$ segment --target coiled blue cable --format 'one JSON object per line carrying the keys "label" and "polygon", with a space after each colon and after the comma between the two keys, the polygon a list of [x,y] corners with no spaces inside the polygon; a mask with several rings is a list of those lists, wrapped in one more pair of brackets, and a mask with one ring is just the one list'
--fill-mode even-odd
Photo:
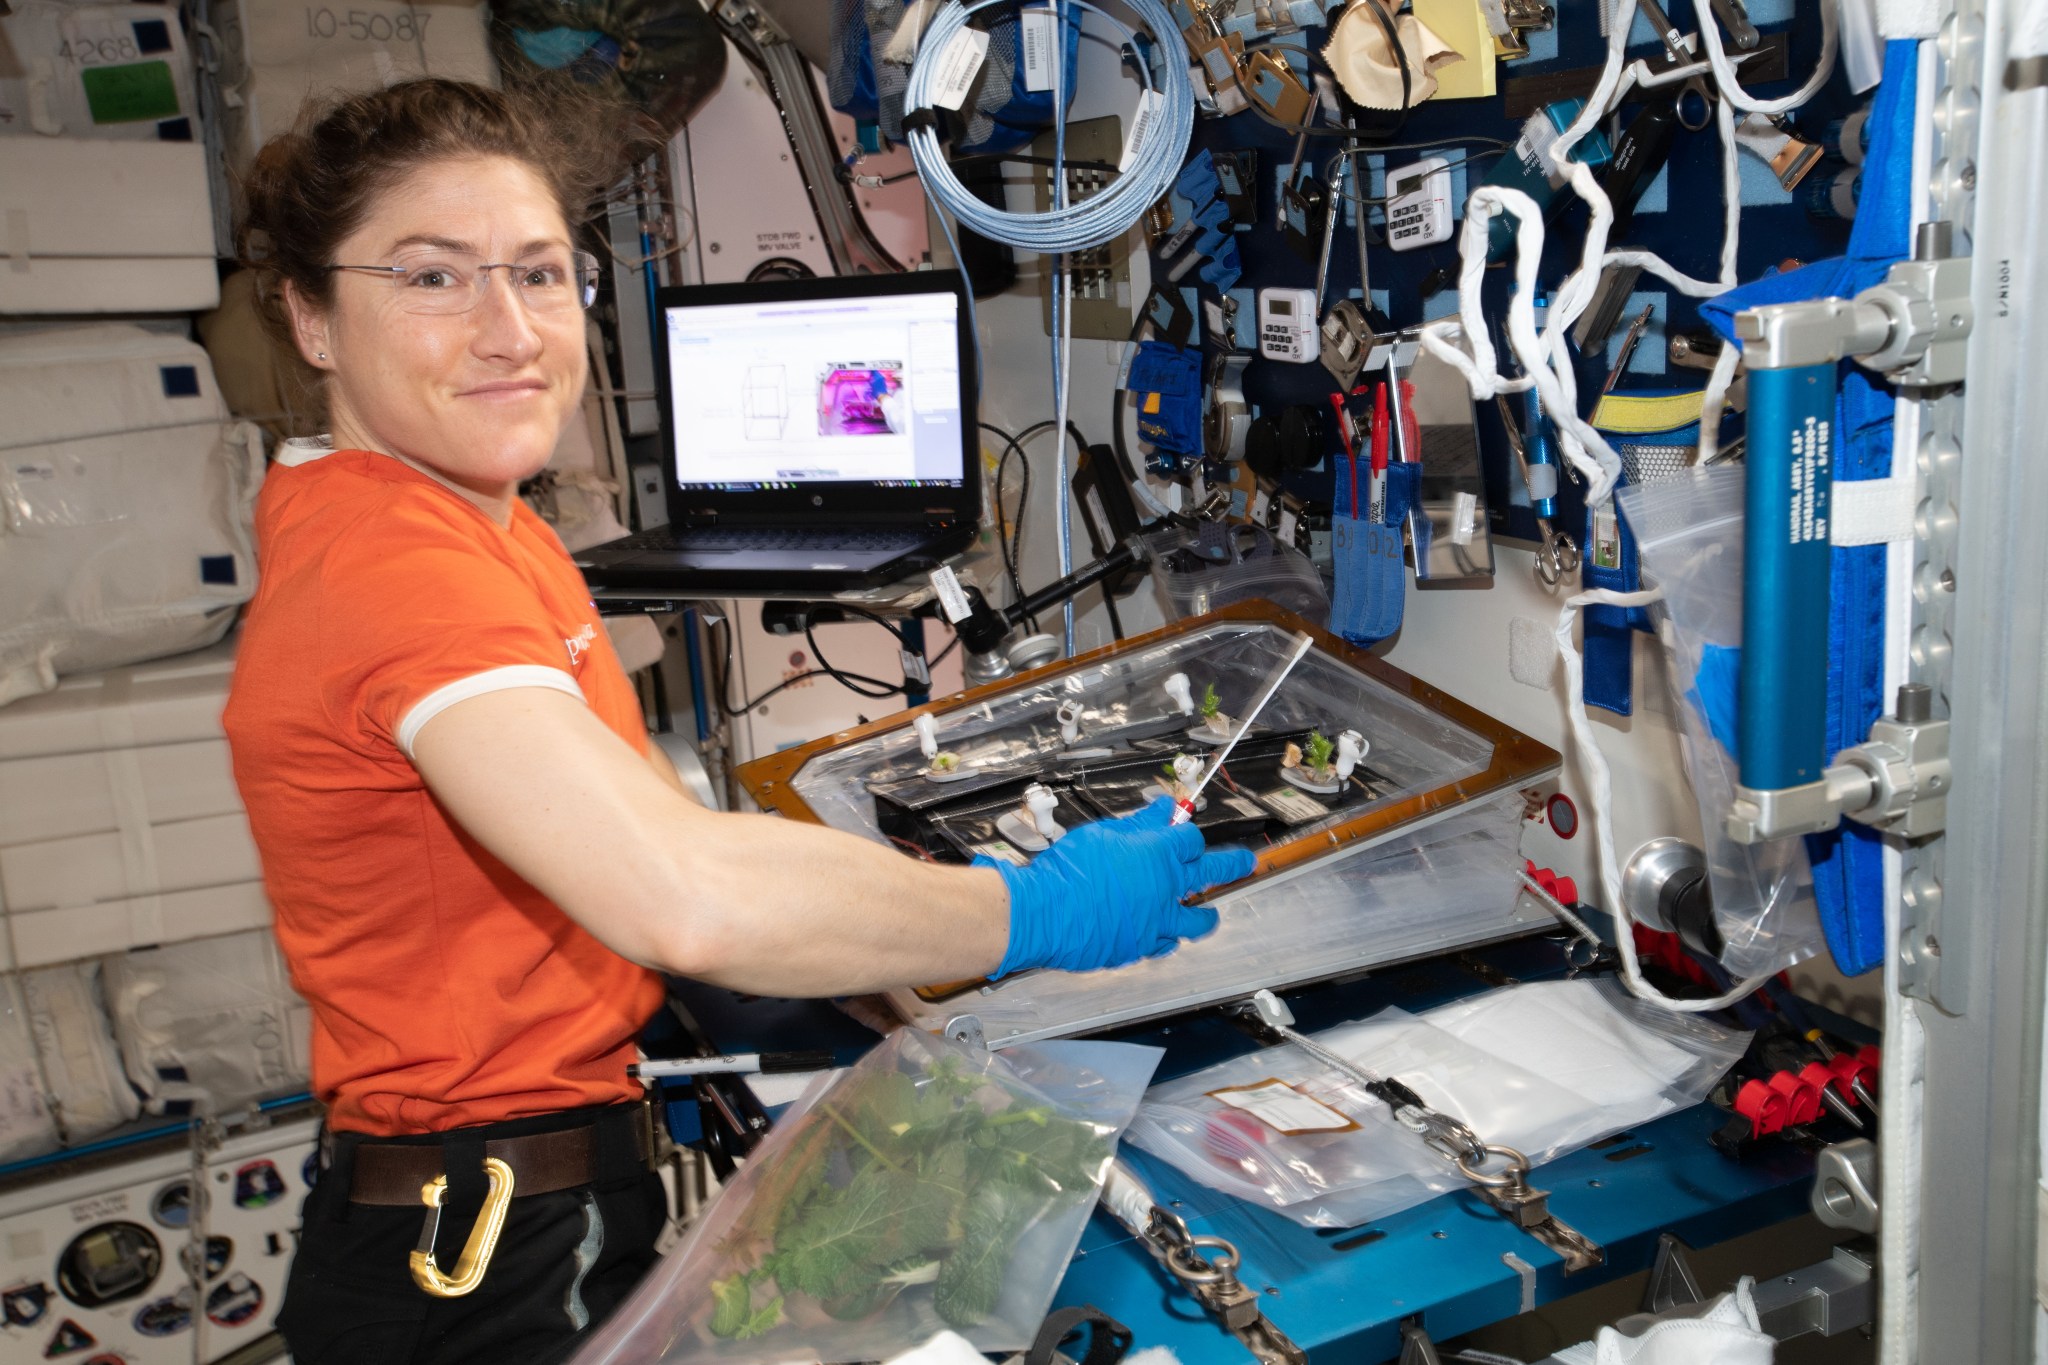
{"label": "coiled blue cable", "polygon": [[[965,188],[944,159],[937,128],[928,122],[910,128],[906,135],[921,184],[933,201],[967,228],[994,241],[1048,255],[1071,253],[1102,245],[1122,235],[1153,205],[1168,193],[1186,155],[1195,113],[1187,47],[1162,0],[1122,0],[1151,33],[1161,103],[1129,166],[1106,189],[1082,201],[1041,213],[1012,212],[987,205]],[[933,110],[931,91],[943,55],[973,13],[1011,0],[946,1],[928,25],[909,75],[905,96],[906,120],[920,111]],[[1127,35],[1130,51],[1139,52],[1135,33],[1090,0],[1065,0],[1069,4],[1096,14]],[[1141,53],[1134,66],[1149,91],[1153,78]]]}

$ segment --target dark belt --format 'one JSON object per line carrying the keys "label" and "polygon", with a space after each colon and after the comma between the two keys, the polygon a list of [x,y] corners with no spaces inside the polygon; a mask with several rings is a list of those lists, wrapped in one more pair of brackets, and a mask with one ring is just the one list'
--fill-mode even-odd
{"label": "dark belt", "polygon": [[[590,1184],[599,1179],[599,1123],[627,1123],[640,1169],[650,1168],[654,1154],[651,1108],[638,1103],[583,1125],[555,1131],[488,1139],[483,1143],[483,1157],[501,1159],[512,1170],[514,1197],[543,1194]],[[447,1173],[444,1149],[438,1142],[391,1142],[359,1138],[353,1148],[348,1199],[356,1205],[422,1207],[422,1188]]]}

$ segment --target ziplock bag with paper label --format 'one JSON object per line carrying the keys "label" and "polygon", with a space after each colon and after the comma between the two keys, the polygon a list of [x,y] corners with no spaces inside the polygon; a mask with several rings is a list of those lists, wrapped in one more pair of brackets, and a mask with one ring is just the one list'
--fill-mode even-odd
{"label": "ziplock bag with paper label", "polygon": [[1088,1219],[1116,1146],[1161,1056],[1160,1049],[1104,1042],[1050,1042],[993,1053],[906,1028],[891,1035],[852,1068],[821,1075],[705,1210],[695,1228],[575,1356],[576,1365],[640,1365],[644,1362],[866,1361],[894,1357],[950,1327],[981,1351],[1020,1351],[1032,1342]]}
{"label": "ziplock bag with paper label", "polygon": [[[1746,1047],[1747,1035],[1643,1005],[1605,979],[1530,983],[1494,991],[1414,1015],[1395,1009],[1314,1035],[1315,1041],[1377,1077],[1408,1085],[1432,1109],[1466,1123],[1483,1141],[1518,1149],[1535,1164],[1699,1101]],[[1456,1167],[1351,1077],[1290,1044],[1257,1051],[1153,1088],[1131,1129],[1130,1141],[1206,1185],[1314,1227],[1349,1227],[1400,1211],[1447,1191],[1472,1188]]]}

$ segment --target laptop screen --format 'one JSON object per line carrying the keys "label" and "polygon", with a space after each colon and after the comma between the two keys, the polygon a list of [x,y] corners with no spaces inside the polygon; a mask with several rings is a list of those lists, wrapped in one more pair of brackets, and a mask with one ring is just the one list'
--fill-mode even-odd
{"label": "laptop screen", "polygon": [[898,291],[748,302],[674,303],[663,308],[671,408],[668,433],[677,484],[684,491],[755,492],[854,482],[876,488],[962,488],[966,472],[959,297],[954,291]]}

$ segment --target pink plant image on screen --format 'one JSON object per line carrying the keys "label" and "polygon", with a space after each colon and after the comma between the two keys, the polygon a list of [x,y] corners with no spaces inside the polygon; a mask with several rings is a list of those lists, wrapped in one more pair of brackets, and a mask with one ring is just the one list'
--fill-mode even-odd
{"label": "pink plant image on screen", "polygon": [[840,365],[827,367],[820,381],[818,404],[820,436],[852,436],[885,435],[904,430],[902,365],[899,361],[862,365]]}

